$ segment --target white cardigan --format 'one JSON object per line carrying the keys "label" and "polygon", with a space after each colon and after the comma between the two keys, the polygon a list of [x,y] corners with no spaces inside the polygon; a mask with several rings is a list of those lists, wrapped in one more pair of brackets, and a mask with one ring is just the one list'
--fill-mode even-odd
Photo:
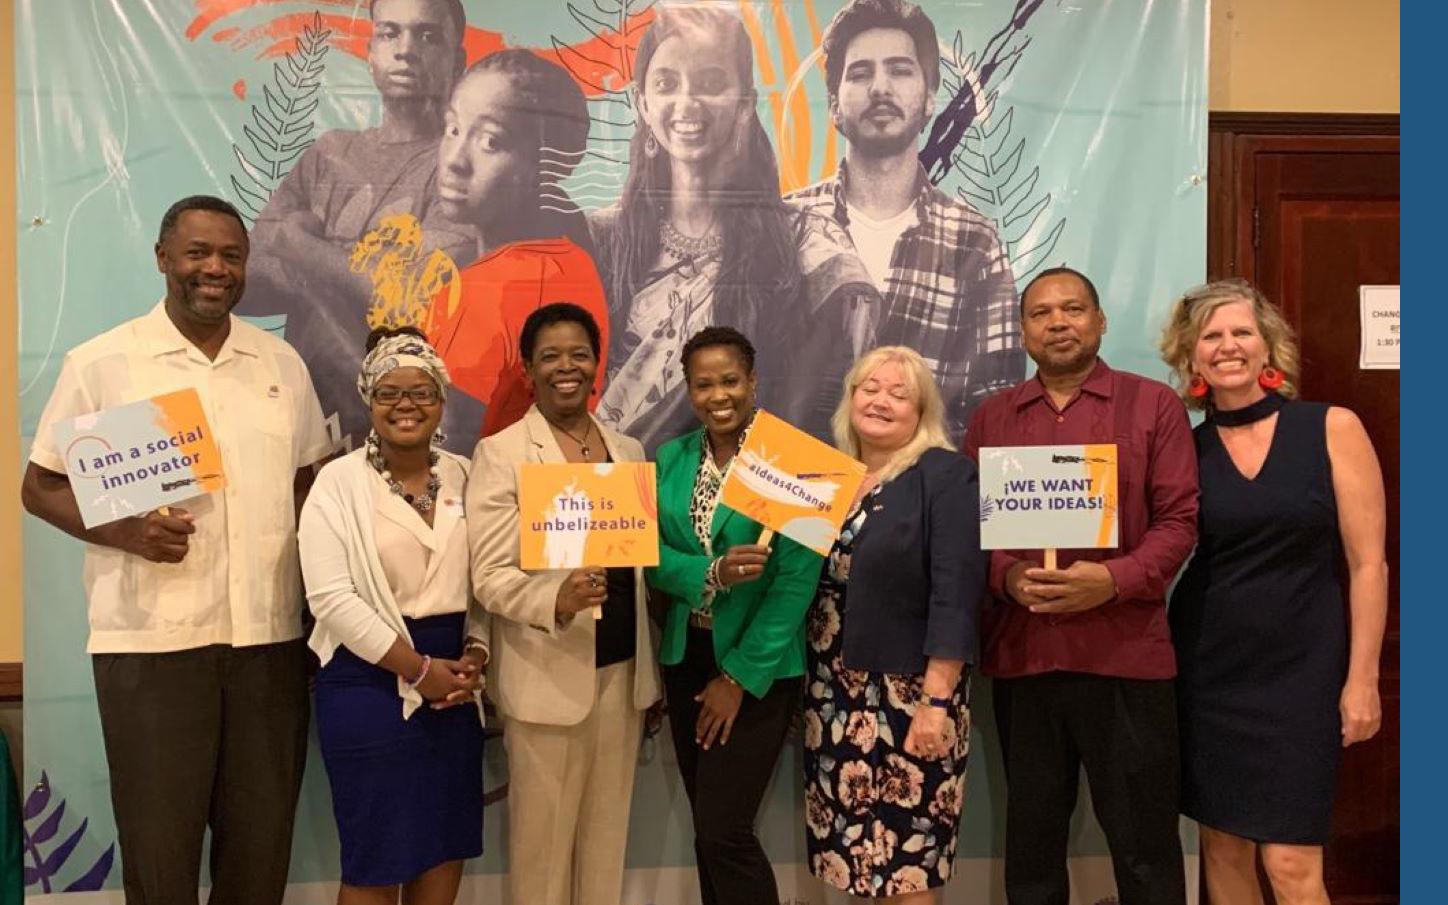
{"label": "white cardigan", "polygon": [[[308,643],[326,666],[340,645],[370,663],[378,663],[398,637],[412,641],[387,579],[375,545],[373,475],[363,447],[327,464],[320,471],[301,511],[298,529],[301,567],[309,605],[317,621]],[[468,459],[443,451],[438,464],[444,486],[465,486],[469,466]],[[490,643],[488,614],[472,599],[468,600],[466,634]],[[420,693],[399,676],[397,684],[404,720],[425,702]]]}

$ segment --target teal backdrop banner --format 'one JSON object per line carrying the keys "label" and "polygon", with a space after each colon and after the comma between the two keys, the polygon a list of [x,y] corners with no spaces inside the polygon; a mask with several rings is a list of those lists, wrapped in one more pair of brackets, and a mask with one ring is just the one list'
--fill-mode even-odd
{"label": "teal backdrop banner", "polygon": [[[447,413],[448,446],[463,452],[510,417],[503,386],[516,369],[516,311],[529,300],[570,298],[594,309],[609,331],[597,415],[654,447],[695,424],[680,387],[676,354],[688,335],[708,323],[738,324],[759,343],[761,403],[820,435],[854,352],[888,341],[920,348],[941,382],[955,439],[978,400],[1030,373],[1019,339],[1018,288],[1044,267],[1067,264],[1094,278],[1109,324],[1102,355],[1114,367],[1166,378],[1154,347],[1171,300],[1205,275],[1207,0],[923,0],[936,31],[941,75],[918,134],[922,191],[931,185],[961,228],[909,261],[880,256],[834,207],[846,149],[869,149],[865,115],[830,100],[821,36],[843,0],[704,3],[729,18],[720,40],[746,68],[754,96],[726,111],[707,96],[672,121],[634,95],[638,41],[664,7],[646,0],[467,0],[458,66],[516,47],[550,63],[561,78],[509,106],[481,71],[437,74],[431,133],[406,132],[394,94],[432,76],[387,74],[366,0],[16,0],[20,412],[26,450],[67,349],[151,308],[165,291],[152,251],[162,211],[185,194],[220,194],[239,206],[253,232],[247,294],[236,312],[287,338],[308,362],[339,450],[358,446],[366,426],[352,386],[366,330],[378,324],[418,324],[436,339],[459,384]],[[95,901],[120,902],[120,863],[90,666],[80,544],[30,516],[25,519],[26,773],[21,794],[28,896],[100,891]],[[689,813],[666,732],[642,745],[629,832],[627,903],[697,903]],[[978,680],[957,869],[945,902],[1001,902],[1004,780],[988,682]],[[665,272],[633,259],[671,246],[657,212],[679,192],[658,160],[693,149],[718,163],[713,220],[725,243]],[[806,871],[799,734],[788,741],[760,818],[760,833],[790,903],[837,902]],[[328,784],[314,740],[297,817],[289,902],[331,901],[339,860]],[[506,766],[500,739],[488,740],[484,857],[470,864],[461,901],[500,902],[506,850]],[[1074,901],[1097,902],[1114,894],[1104,838],[1084,806],[1072,828]],[[557,254],[550,272],[530,256],[544,239]],[[969,247],[971,268],[944,272]]]}

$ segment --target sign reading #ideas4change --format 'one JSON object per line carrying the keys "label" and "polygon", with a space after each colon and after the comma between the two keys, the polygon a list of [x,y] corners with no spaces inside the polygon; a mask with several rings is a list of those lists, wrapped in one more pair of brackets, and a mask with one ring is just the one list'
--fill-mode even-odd
{"label": "sign reading #ideas4change", "polygon": [[54,439],[65,460],[67,473],[85,526],[91,528],[222,489],[227,485],[222,462],[196,390],[186,389],[77,417],[55,425]]}
{"label": "sign reading #ideas4change", "polygon": [[828,556],[866,471],[864,464],[765,411],[758,412],[721,488],[720,503],[817,552]]}
{"label": "sign reading #ideas4change", "polygon": [[982,447],[979,454],[981,542],[982,549],[1064,549],[1113,548],[1118,546],[1118,521],[1117,447],[1113,444],[1056,446]]}

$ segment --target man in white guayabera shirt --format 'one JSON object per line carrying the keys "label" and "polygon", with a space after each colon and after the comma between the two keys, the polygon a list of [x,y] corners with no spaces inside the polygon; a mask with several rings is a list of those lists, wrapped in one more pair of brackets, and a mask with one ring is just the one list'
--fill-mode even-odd
{"label": "man in white guayabera shirt", "polygon": [[[26,510],[82,541],[92,663],[128,905],[196,902],[204,833],[211,827],[210,905],[278,905],[287,879],[293,819],[306,754],[308,699],[294,515],[318,462],[331,451],[309,373],[292,346],[229,313],[243,295],[249,240],[238,210],[219,197],[191,196],[173,204],[163,217],[155,253],[167,294],[152,310],[78,346],[67,354],[39,423],[21,490]],[[52,430],[70,419],[187,388],[196,389],[221,460],[227,486],[176,506],[86,529]]]}
{"label": "man in white guayabera shirt", "polygon": [[846,229],[885,303],[873,345],[901,344],[918,350],[934,374],[946,406],[947,425],[953,442],[959,443],[972,410],[987,396],[1015,385],[1025,376],[1025,354],[1019,342],[1019,314],[1013,273],[993,224],[975,209],[935,188],[919,161],[917,142],[935,114],[935,94],[940,84],[939,50],[934,26],[920,8],[902,0],[852,0],[832,19],[822,38],[831,118],[846,141],[846,154],[835,176],[786,197],[803,209],[829,216]]}

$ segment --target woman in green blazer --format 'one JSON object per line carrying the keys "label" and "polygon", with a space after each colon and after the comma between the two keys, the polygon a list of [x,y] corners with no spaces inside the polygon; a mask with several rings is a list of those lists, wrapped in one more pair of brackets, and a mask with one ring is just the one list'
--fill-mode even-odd
{"label": "woman in green blazer", "polygon": [[762,525],[718,503],[719,489],[753,419],[755,408],[754,348],[744,335],[730,327],[708,327],[691,337],[682,349],[681,362],[691,404],[703,427],[662,444],[657,453],[661,565],[649,572],[649,583],[669,597],[660,657],[677,759],[694,817],[696,853],[703,905],[776,905],[779,899],[772,868],[754,832],[755,817],[801,694],[805,666],[803,621],[824,563],[818,554],[780,536],[771,547],[757,545]]}

